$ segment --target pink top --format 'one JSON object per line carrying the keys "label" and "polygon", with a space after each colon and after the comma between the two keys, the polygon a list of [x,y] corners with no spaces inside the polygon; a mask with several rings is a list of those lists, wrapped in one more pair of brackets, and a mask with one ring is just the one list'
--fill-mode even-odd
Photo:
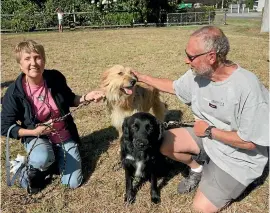
{"label": "pink top", "polygon": [[[46,85],[45,82],[42,82],[41,85],[30,85],[24,78],[23,80],[23,88],[25,92],[27,97],[30,101],[34,110],[35,115],[38,120],[42,123],[47,121],[51,119],[59,118],[61,116],[58,108],[55,103],[55,102],[52,97],[51,94]],[[69,139],[70,139],[71,136],[69,132],[65,127],[65,123],[66,122],[63,121],[59,122],[53,123],[53,127],[59,134],[52,132],[48,135],[51,142],[56,143],[60,143]]]}

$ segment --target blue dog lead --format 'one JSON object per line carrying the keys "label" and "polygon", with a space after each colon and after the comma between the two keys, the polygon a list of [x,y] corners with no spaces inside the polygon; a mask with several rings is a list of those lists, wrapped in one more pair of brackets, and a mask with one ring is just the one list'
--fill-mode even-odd
{"label": "blue dog lead", "polygon": [[11,180],[10,177],[10,164],[9,157],[10,159],[9,143],[9,136],[10,132],[16,125],[17,124],[13,124],[8,130],[7,134],[6,143],[6,177],[7,185],[10,186],[14,185],[16,178],[20,173],[22,169],[25,166],[22,162],[22,164],[18,169],[12,178]]}

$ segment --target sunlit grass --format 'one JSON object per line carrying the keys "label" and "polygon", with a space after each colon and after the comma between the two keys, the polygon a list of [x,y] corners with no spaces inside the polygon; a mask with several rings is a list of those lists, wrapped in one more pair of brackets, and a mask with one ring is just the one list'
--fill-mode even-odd
{"label": "sunlit grass", "polygon": [[[83,94],[99,86],[101,74],[106,68],[115,64],[121,64],[133,67],[142,72],[155,76],[176,79],[185,72],[188,68],[184,61],[185,57],[184,51],[188,36],[198,27],[193,25],[188,27],[147,28],[105,30],[65,31],[64,33],[52,32],[1,35],[2,47],[1,57],[2,61],[2,76],[1,83],[13,81],[20,72],[19,68],[14,59],[13,50],[16,43],[24,39],[33,39],[41,43],[45,46],[47,57],[47,68],[54,68],[65,74],[69,85],[76,94]],[[4,138],[2,138],[1,166],[2,170],[2,213],[21,212],[94,212],[100,213],[127,212],[158,212],[162,213],[191,212],[191,204],[194,193],[179,196],[176,192],[176,187],[182,176],[178,175],[172,178],[169,182],[161,191],[162,204],[154,206],[150,203],[150,184],[145,184],[140,190],[135,204],[127,207],[123,203],[124,185],[124,170],[114,171],[113,166],[119,159],[118,152],[119,144],[115,138],[116,133],[110,126],[110,120],[103,104],[92,104],[76,112],[73,116],[83,141],[82,150],[82,158],[84,162],[84,173],[86,177],[85,183],[79,188],[75,190],[64,190],[56,185],[58,179],[44,190],[44,196],[36,195],[41,197],[38,203],[23,204],[27,195],[25,191],[16,187],[9,188],[5,186],[4,155]],[[228,25],[220,26],[228,37],[231,43],[231,51],[228,57],[245,68],[255,73],[268,88],[269,77],[268,34],[260,34],[260,22],[256,20],[244,21],[228,21]],[[223,212],[262,212],[268,212],[268,204],[269,194],[267,178],[264,184],[254,190],[240,201],[235,203]],[[183,114],[183,121],[192,119],[191,111],[174,96],[163,93],[162,98],[168,105],[170,110],[181,110]],[[11,154],[13,158],[19,152],[24,153],[22,146],[19,141],[11,140]],[[7,87],[2,87],[1,96],[5,93]]]}

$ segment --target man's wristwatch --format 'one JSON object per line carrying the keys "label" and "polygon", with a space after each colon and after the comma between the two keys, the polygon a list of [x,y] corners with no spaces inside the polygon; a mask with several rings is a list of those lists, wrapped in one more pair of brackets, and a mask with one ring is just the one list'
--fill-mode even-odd
{"label": "man's wristwatch", "polygon": [[211,133],[212,129],[213,128],[217,128],[214,126],[211,126],[207,127],[204,133],[206,138],[207,137],[210,139],[212,139],[212,131]]}

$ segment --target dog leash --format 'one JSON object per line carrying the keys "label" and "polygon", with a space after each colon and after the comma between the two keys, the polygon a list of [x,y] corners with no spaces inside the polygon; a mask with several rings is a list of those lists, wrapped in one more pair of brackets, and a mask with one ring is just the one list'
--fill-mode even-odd
{"label": "dog leash", "polygon": [[[6,143],[6,178],[7,186],[11,186],[15,184],[16,179],[25,165],[25,163],[21,163],[20,167],[17,170],[11,180],[10,169],[10,154],[9,143],[10,133],[12,129],[16,126],[17,126],[17,124],[13,124],[13,125],[9,127],[7,134]],[[65,120],[65,118],[73,113],[77,110],[81,108],[83,106],[85,106],[89,104],[94,100],[88,100],[90,101],[85,101],[85,102],[79,105],[79,106],[72,110],[70,112],[63,116],[53,120],[51,123],[53,122],[57,122]],[[51,124],[46,124],[49,125]]]}
{"label": "dog leash", "polygon": [[187,127],[193,127],[194,125],[194,121],[183,122],[179,121],[167,121],[169,122],[164,122],[162,123],[165,130],[174,129],[172,128]]}
{"label": "dog leash", "polygon": [[20,167],[17,170],[13,176],[11,180],[10,175],[10,157],[9,142],[9,138],[10,132],[16,125],[17,124],[13,124],[13,125],[9,127],[7,134],[6,143],[6,177],[7,185],[10,186],[14,185],[15,181],[17,177],[20,173],[24,165],[24,163],[22,163]]}

